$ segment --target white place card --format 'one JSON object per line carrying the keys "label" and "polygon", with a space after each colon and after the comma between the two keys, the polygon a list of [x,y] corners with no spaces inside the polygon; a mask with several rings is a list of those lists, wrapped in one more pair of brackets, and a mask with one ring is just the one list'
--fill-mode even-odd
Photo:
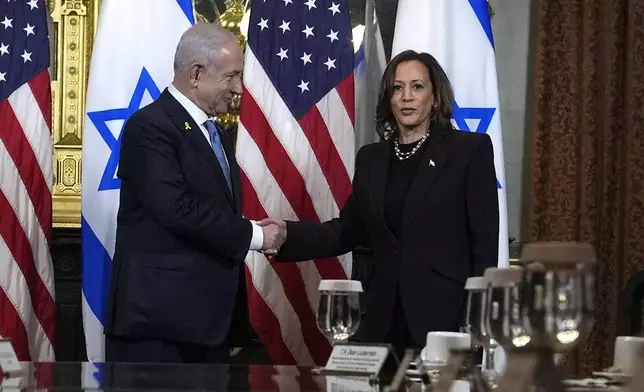
{"label": "white place card", "polygon": [[13,372],[20,371],[22,368],[20,363],[17,357],[14,349],[9,339],[0,339],[0,366],[3,372]]}
{"label": "white place card", "polygon": [[336,376],[326,376],[326,392],[377,392],[376,386],[371,385],[368,377],[358,377]]}
{"label": "white place card", "polygon": [[21,390],[27,387],[24,377],[15,377],[13,378],[8,378],[0,380],[0,389],[3,392],[21,392]]}
{"label": "white place card", "polygon": [[386,359],[389,353],[389,346],[351,345],[346,345],[338,344],[335,345],[324,369],[326,371],[331,371],[353,373],[366,373],[375,375],[378,374]]}

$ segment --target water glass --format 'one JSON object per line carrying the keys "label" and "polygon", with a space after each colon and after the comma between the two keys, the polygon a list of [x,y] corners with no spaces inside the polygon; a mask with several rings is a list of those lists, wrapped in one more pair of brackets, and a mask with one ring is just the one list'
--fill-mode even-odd
{"label": "water glass", "polygon": [[361,311],[360,306],[360,293],[362,293],[362,286],[361,282],[352,280],[321,280],[318,289],[320,294],[317,318],[317,322],[318,326],[325,336],[334,343],[345,342],[357,332],[360,322]]}

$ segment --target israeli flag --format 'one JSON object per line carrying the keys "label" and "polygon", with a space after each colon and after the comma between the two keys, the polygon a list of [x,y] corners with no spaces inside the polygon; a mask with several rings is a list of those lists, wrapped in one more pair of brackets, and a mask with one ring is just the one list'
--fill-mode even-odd
{"label": "israeli flag", "polygon": [[356,152],[365,145],[378,141],[379,138],[375,131],[375,115],[381,79],[387,64],[387,60],[375,7],[374,0],[367,0],[365,7],[365,27],[361,44],[355,56],[354,80],[355,84],[355,118]]}
{"label": "israeli flag", "polygon": [[88,360],[92,362],[104,362],[104,345],[103,328],[106,298],[115,246],[116,223],[119,200],[120,181],[116,176],[119,160],[121,132],[126,121],[136,111],[156,99],[173,78],[173,58],[180,37],[194,22],[191,0],[102,0],[90,69],[83,140],[82,211],[81,229],[82,233],[82,261],[83,265],[82,284],[83,318]]}
{"label": "israeli flag", "polygon": [[507,219],[506,189],[500,113],[494,43],[491,27],[489,9],[486,0],[399,0],[392,51],[392,57],[405,50],[409,49],[432,54],[446,71],[454,87],[455,96],[453,120],[458,128],[464,131],[487,133],[492,139],[499,196],[500,227],[499,234],[499,257],[498,266],[506,269],[509,265],[509,245]]}

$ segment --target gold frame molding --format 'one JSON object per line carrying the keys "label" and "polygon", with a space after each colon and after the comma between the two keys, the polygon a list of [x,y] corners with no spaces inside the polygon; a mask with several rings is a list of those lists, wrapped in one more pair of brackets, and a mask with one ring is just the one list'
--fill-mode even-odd
{"label": "gold frame molding", "polygon": [[101,0],[48,0],[47,4],[51,20],[50,38],[52,46],[51,72],[52,102],[52,128],[54,148],[53,226],[57,228],[80,228],[81,199],[82,130],[84,121],[86,90],[93,39],[97,23]]}

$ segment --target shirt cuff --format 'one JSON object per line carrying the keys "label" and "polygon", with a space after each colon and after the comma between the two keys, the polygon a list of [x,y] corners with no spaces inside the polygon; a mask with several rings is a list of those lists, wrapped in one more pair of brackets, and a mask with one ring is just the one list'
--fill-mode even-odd
{"label": "shirt cuff", "polygon": [[251,251],[258,251],[262,249],[263,241],[263,232],[261,228],[256,222],[256,221],[251,220],[253,231],[249,249]]}

